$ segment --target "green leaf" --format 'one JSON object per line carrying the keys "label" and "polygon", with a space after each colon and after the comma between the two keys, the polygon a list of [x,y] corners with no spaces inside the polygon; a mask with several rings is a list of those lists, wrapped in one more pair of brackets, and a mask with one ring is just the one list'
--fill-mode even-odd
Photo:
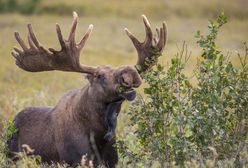
{"label": "green leaf", "polygon": [[232,71],[233,67],[231,63],[229,62],[226,68],[226,72],[228,73]]}
{"label": "green leaf", "polygon": [[135,65],[136,70],[139,72],[141,72],[142,68],[141,65],[137,65],[139,64]]}
{"label": "green leaf", "polygon": [[173,142],[171,138],[169,138],[167,142],[167,146],[168,144],[172,149],[173,147]]}
{"label": "green leaf", "polygon": [[150,95],[152,94],[151,88],[144,88],[144,93]]}
{"label": "green leaf", "polygon": [[193,132],[189,130],[188,129],[185,133],[185,137],[189,138],[190,137],[193,135]]}

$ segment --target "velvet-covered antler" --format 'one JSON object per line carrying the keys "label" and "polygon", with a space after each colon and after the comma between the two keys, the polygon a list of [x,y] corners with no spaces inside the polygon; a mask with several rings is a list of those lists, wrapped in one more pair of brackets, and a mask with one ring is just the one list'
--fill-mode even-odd
{"label": "velvet-covered antler", "polygon": [[145,42],[141,42],[126,28],[124,29],[127,34],[128,35],[137,51],[138,55],[138,59],[136,65],[137,71],[141,72],[145,71],[151,67],[156,63],[159,56],[161,55],[166,44],[167,38],[167,27],[165,22],[162,23],[162,27],[160,28],[156,28],[156,35],[153,34],[150,24],[146,16],[142,14],[144,24],[145,26],[146,37],[144,41]]}
{"label": "velvet-covered antler", "polygon": [[36,37],[33,31],[31,24],[28,24],[28,38],[29,48],[21,38],[18,32],[15,32],[15,37],[23,50],[16,48],[12,51],[12,55],[16,58],[16,64],[21,68],[27,71],[34,72],[47,71],[56,70],[78,72],[85,73],[89,73],[91,74],[95,72],[96,68],[89,66],[80,64],[80,52],[84,46],[91,33],[93,29],[93,25],[89,25],[89,27],[86,33],[78,44],[76,44],[75,39],[75,34],[78,22],[78,16],[76,12],[73,13],[73,20],[71,30],[68,39],[66,40],[63,38],[59,24],[56,24],[56,29],[61,48],[62,49],[58,51],[52,48],[48,50],[43,47]]}

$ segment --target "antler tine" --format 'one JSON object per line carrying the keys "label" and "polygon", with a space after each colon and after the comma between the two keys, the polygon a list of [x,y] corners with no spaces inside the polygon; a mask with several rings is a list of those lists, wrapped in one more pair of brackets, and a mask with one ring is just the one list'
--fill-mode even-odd
{"label": "antler tine", "polygon": [[66,45],[61,31],[60,25],[57,23],[56,24],[56,30],[59,42],[60,42],[61,47],[62,51],[64,49],[66,49]]}
{"label": "antler tine", "polygon": [[38,40],[34,32],[31,24],[29,24],[27,25],[28,29],[28,38],[29,44],[32,50],[39,49],[44,52],[47,53],[49,53],[41,44]]}
{"label": "antler tine", "polygon": [[14,46],[14,51],[21,54],[22,53],[24,52],[19,49],[15,47]]}
{"label": "antler tine", "polygon": [[14,51],[11,52],[12,56],[16,58],[17,60],[19,56],[18,51],[17,52],[15,48]]}
{"label": "antler tine", "polygon": [[124,30],[128,36],[131,40],[136,49],[138,49],[141,44],[141,42],[139,42],[139,41],[126,27]]}
{"label": "antler tine", "polygon": [[87,31],[81,40],[78,45],[78,48],[81,50],[84,46],[86,42],[90,36],[93,30],[93,26],[94,25],[90,24]]}
{"label": "antler tine", "polygon": [[151,45],[153,37],[153,35],[151,27],[149,22],[146,16],[144,15],[142,15],[143,20],[145,27],[146,34],[146,38],[144,42],[145,44],[150,45]]}
{"label": "antler tine", "polygon": [[158,43],[160,35],[160,32],[158,28],[156,26],[156,33],[154,37],[153,36],[154,42],[153,44],[156,45]]}
{"label": "antler tine", "polygon": [[27,25],[28,29],[29,35],[34,45],[38,48],[40,47],[40,44],[35,35],[33,31],[32,26],[33,25],[29,24]]}
{"label": "antler tine", "polygon": [[167,41],[167,29],[166,22],[163,22],[162,27],[161,29],[160,27],[160,33],[159,40],[157,46],[158,44],[158,48],[159,48],[163,51],[164,48]]}
{"label": "antler tine", "polygon": [[28,51],[28,49],[24,42],[21,38],[19,32],[15,32],[14,34],[17,41],[21,47],[22,47],[23,51]]}
{"label": "antler tine", "polygon": [[75,34],[78,22],[78,15],[74,10],[73,15],[73,20],[70,33],[68,39],[70,41],[74,43],[75,43]]}
{"label": "antler tine", "polygon": [[31,49],[32,50],[36,50],[37,48],[33,42],[29,34],[28,35],[28,42]]}

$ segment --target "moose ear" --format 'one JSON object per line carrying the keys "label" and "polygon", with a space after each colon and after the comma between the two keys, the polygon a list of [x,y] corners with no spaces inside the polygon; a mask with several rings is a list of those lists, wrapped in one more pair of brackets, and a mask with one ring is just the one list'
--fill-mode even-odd
{"label": "moose ear", "polygon": [[94,74],[88,74],[87,73],[86,78],[90,83],[90,85],[92,85],[94,78]]}

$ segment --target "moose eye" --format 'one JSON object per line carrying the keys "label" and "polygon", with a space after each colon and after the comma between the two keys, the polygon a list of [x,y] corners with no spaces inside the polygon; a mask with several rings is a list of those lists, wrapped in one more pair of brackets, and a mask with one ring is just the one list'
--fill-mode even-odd
{"label": "moose eye", "polygon": [[101,80],[105,79],[105,75],[103,74],[98,74],[97,77],[97,79]]}

